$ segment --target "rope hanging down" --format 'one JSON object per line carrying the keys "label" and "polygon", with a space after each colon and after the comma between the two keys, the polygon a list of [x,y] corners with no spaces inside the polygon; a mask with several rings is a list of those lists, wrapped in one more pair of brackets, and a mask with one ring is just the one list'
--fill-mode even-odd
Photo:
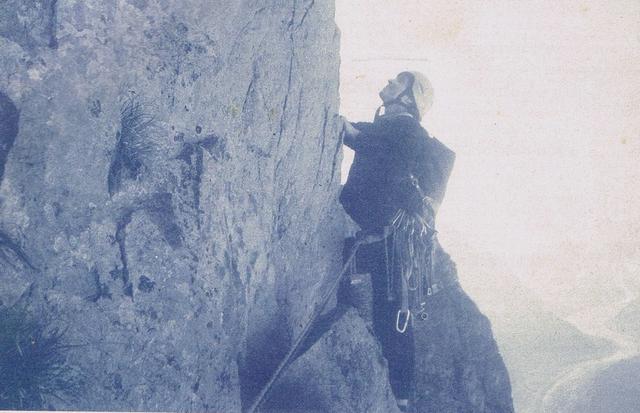
{"label": "rope hanging down", "polygon": [[329,290],[323,295],[321,299],[316,305],[310,317],[292,346],[267,383],[247,411],[247,413],[255,413],[265,399],[273,385],[291,361],[296,352],[307,336],[311,327],[326,305],[329,301],[339,285],[342,278],[347,271],[352,265],[352,263],[355,259],[357,250],[363,243],[376,242],[375,236],[368,236],[364,238],[356,240],[348,259],[343,266],[339,274],[333,282]]}

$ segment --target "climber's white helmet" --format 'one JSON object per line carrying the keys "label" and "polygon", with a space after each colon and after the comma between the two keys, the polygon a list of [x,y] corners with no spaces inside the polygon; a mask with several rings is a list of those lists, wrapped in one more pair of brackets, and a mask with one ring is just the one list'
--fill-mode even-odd
{"label": "climber's white helmet", "polygon": [[[391,105],[399,105],[404,106],[407,111],[418,120],[422,120],[425,114],[431,107],[433,100],[433,89],[429,80],[422,73],[415,71],[407,71],[399,73],[395,78],[389,80],[388,84],[378,93],[383,101],[383,107],[387,107]],[[378,114],[381,108],[378,109]]]}
{"label": "climber's white helmet", "polygon": [[413,101],[419,120],[423,119],[426,112],[430,109],[433,104],[434,91],[431,83],[426,76],[419,72],[415,71],[402,72],[407,73],[412,76],[412,81],[410,84],[410,90]]}

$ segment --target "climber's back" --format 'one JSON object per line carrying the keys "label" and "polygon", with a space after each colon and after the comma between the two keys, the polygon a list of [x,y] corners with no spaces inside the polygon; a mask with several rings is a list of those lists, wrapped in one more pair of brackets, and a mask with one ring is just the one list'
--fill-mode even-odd
{"label": "climber's back", "polygon": [[345,210],[363,230],[373,230],[386,225],[398,209],[410,209],[411,189],[407,181],[412,176],[416,178],[423,195],[429,197],[435,208],[442,202],[448,178],[452,169],[455,156],[453,152],[436,139],[430,136],[415,117],[403,115],[379,116],[373,123],[360,122],[353,125],[360,133],[356,139],[345,139],[345,144],[355,151],[354,161],[351,167],[348,179],[341,193],[340,200]]}

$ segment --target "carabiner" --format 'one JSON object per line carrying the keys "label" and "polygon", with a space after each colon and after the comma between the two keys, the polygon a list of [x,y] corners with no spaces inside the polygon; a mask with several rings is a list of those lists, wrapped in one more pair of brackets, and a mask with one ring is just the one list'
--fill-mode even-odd
{"label": "carabiner", "polygon": [[403,310],[398,310],[396,322],[396,329],[399,333],[403,333],[406,331],[409,321],[411,314],[410,310],[406,309],[406,317],[404,321],[404,324],[402,328],[400,328],[400,319],[401,315],[403,312]]}
{"label": "carabiner", "polygon": [[425,321],[428,319],[429,315],[426,310],[426,302],[422,302],[421,304],[420,302],[419,316],[421,320]]}
{"label": "carabiner", "polygon": [[[409,291],[416,291],[419,287],[419,278],[414,276],[414,272],[412,270],[408,277],[405,277],[406,283],[407,283],[407,287]],[[416,279],[413,281],[413,285],[412,282],[413,279]]]}

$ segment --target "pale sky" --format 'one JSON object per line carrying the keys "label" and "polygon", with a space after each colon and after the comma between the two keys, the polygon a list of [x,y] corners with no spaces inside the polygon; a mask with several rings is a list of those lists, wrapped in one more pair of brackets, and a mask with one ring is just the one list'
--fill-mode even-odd
{"label": "pale sky", "polygon": [[[457,153],[456,165],[438,219],[439,238],[458,264],[463,282],[476,286],[480,280],[473,279],[478,255],[492,255],[499,276],[516,276],[553,307],[568,306],[572,296],[586,297],[596,303],[610,298],[598,297],[597,283],[602,282],[619,294],[640,295],[640,78],[640,0],[586,1],[558,0],[554,1],[356,0],[337,0],[337,22],[342,32],[341,47],[341,113],[354,121],[371,119],[379,102],[377,91],[400,70],[415,69],[428,76],[435,88],[435,103],[422,125]],[[346,149],[342,175],[345,180],[353,153]]]}

